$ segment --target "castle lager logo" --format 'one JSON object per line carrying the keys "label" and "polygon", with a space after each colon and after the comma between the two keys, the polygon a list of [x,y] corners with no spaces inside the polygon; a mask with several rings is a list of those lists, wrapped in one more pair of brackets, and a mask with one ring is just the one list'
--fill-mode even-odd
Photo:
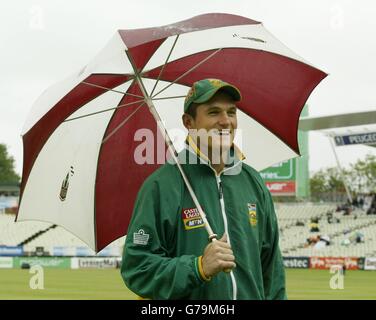
{"label": "castle lager logo", "polygon": [[201,227],[204,227],[204,223],[201,217],[197,208],[187,208],[182,210],[182,218],[184,225],[185,230],[189,230]]}
{"label": "castle lager logo", "polygon": [[65,201],[67,196],[69,185],[69,180],[74,174],[74,169],[72,165],[70,168],[70,169],[66,175],[66,176],[62,183],[60,191],[59,197],[61,201]]}

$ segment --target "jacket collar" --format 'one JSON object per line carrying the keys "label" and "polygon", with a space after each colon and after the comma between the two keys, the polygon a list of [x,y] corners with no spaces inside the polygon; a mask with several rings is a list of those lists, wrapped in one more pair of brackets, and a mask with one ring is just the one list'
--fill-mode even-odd
{"label": "jacket collar", "polygon": [[[185,142],[187,142],[185,146],[188,151],[196,155],[200,160],[200,162],[205,164],[209,166],[214,170],[212,167],[210,160],[199,148],[192,137],[188,135]],[[229,157],[234,160],[230,163],[225,165],[225,169],[235,166],[238,162],[241,162],[245,160],[245,156],[244,155],[238,147],[233,143],[229,151]]]}

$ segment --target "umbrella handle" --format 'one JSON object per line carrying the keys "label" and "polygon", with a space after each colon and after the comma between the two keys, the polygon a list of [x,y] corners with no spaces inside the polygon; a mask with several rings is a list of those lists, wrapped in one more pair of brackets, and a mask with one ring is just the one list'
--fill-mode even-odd
{"label": "umbrella handle", "polygon": [[[209,237],[209,241],[213,242],[218,241],[217,236],[217,234],[211,234]],[[230,273],[231,271],[232,270],[228,268],[223,270],[223,271],[227,273]]]}

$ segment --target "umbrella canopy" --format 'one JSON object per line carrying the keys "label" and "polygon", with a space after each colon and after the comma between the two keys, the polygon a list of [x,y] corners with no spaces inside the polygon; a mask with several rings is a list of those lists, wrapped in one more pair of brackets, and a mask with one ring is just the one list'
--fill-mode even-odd
{"label": "umbrella canopy", "polygon": [[[80,238],[98,252],[111,242],[126,233],[137,192],[145,179],[164,162],[166,150],[163,138],[158,137],[157,124],[148,107],[152,101],[167,129],[182,128],[181,119],[184,97],[193,83],[204,78],[218,78],[237,86],[243,95],[239,105],[238,123],[243,132],[235,140],[247,158],[247,163],[260,170],[273,164],[299,155],[297,130],[300,113],[310,93],[326,74],[312,66],[285,46],[266,30],[261,23],[244,17],[226,14],[206,14],[167,26],[133,30],[119,30],[100,53],[78,73],[46,90],[35,103],[23,129],[24,157],[20,204],[17,220],[40,220],[60,225]],[[142,145],[145,139],[154,139],[161,147],[146,153],[143,164],[135,155],[142,155]],[[178,150],[181,139],[177,139],[174,143]]]}

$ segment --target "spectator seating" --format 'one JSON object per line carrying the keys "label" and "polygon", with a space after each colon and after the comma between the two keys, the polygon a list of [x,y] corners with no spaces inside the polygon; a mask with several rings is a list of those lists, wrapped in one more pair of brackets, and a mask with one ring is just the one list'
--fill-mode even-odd
{"label": "spectator seating", "polygon": [[[376,218],[371,216],[367,216],[364,211],[358,210],[354,211],[349,215],[342,215],[342,213],[337,213],[333,212],[333,216],[339,219],[339,222],[328,223],[327,215],[325,214],[329,212],[326,207],[322,214],[316,214],[309,217],[306,211],[306,219],[286,219],[279,214],[280,238],[280,246],[283,255],[295,256],[364,256],[376,254]],[[315,235],[328,236],[330,240],[330,245],[323,248],[317,249],[311,246],[307,246],[307,239]],[[343,244],[345,239],[351,238],[357,232],[364,234],[364,242],[356,243],[353,241],[347,245]],[[310,232],[309,223],[312,217],[319,217],[319,231],[315,232]],[[295,225],[298,220],[304,222],[303,226]]]}
{"label": "spectator seating", "polygon": [[[50,228],[52,224],[44,222],[32,221],[23,221],[15,223],[15,216],[7,214],[0,214],[0,245],[15,246],[20,245],[25,240],[36,234],[40,231]],[[44,250],[51,253],[53,252],[53,247],[59,246],[60,247],[88,247],[87,244],[63,228],[58,226],[54,227],[24,245],[24,251],[29,252],[34,252],[36,247],[44,247]],[[124,245],[125,237],[121,237],[109,245],[109,247],[117,247],[121,248]]]}
{"label": "spectator seating", "polygon": [[23,241],[34,234],[41,230],[48,228],[51,224],[49,223],[33,221],[25,221],[14,223],[15,215],[11,214],[0,214],[0,245],[15,246],[19,245]]}
{"label": "spectator seating", "polygon": [[[275,203],[275,209],[279,224],[280,238],[280,247],[283,255],[290,256],[376,256],[376,217],[372,215],[366,215],[365,211],[359,210],[354,211],[349,215],[343,215],[343,212],[335,212],[338,204],[325,203],[321,204],[313,203]],[[20,222],[14,223],[15,215],[0,214],[0,245],[16,246],[28,239],[24,246],[25,252],[34,252],[37,247],[44,247],[44,251],[54,253],[54,247],[79,248],[87,248],[86,244],[75,236],[61,227],[57,226],[52,228],[50,223],[31,221]],[[330,245],[319,249],[306,245],[307,238],[315,235],[328,236],[330,240]],[[364,234],[364,242],[355,243],[347,241],[356,231]],[[125,236],[111,243],[108,247],[116,248],[121,254]],[[318,219],[319,232],[311,232],[309,225],[312,219]],[[328,218],[329,214],[333,218],[333,223]],[[29,238],[37,234],[35,238],[30,240]],[[46,232],[38,234],[41,230]],[[346,240],[348,245],[343,245]]]}

